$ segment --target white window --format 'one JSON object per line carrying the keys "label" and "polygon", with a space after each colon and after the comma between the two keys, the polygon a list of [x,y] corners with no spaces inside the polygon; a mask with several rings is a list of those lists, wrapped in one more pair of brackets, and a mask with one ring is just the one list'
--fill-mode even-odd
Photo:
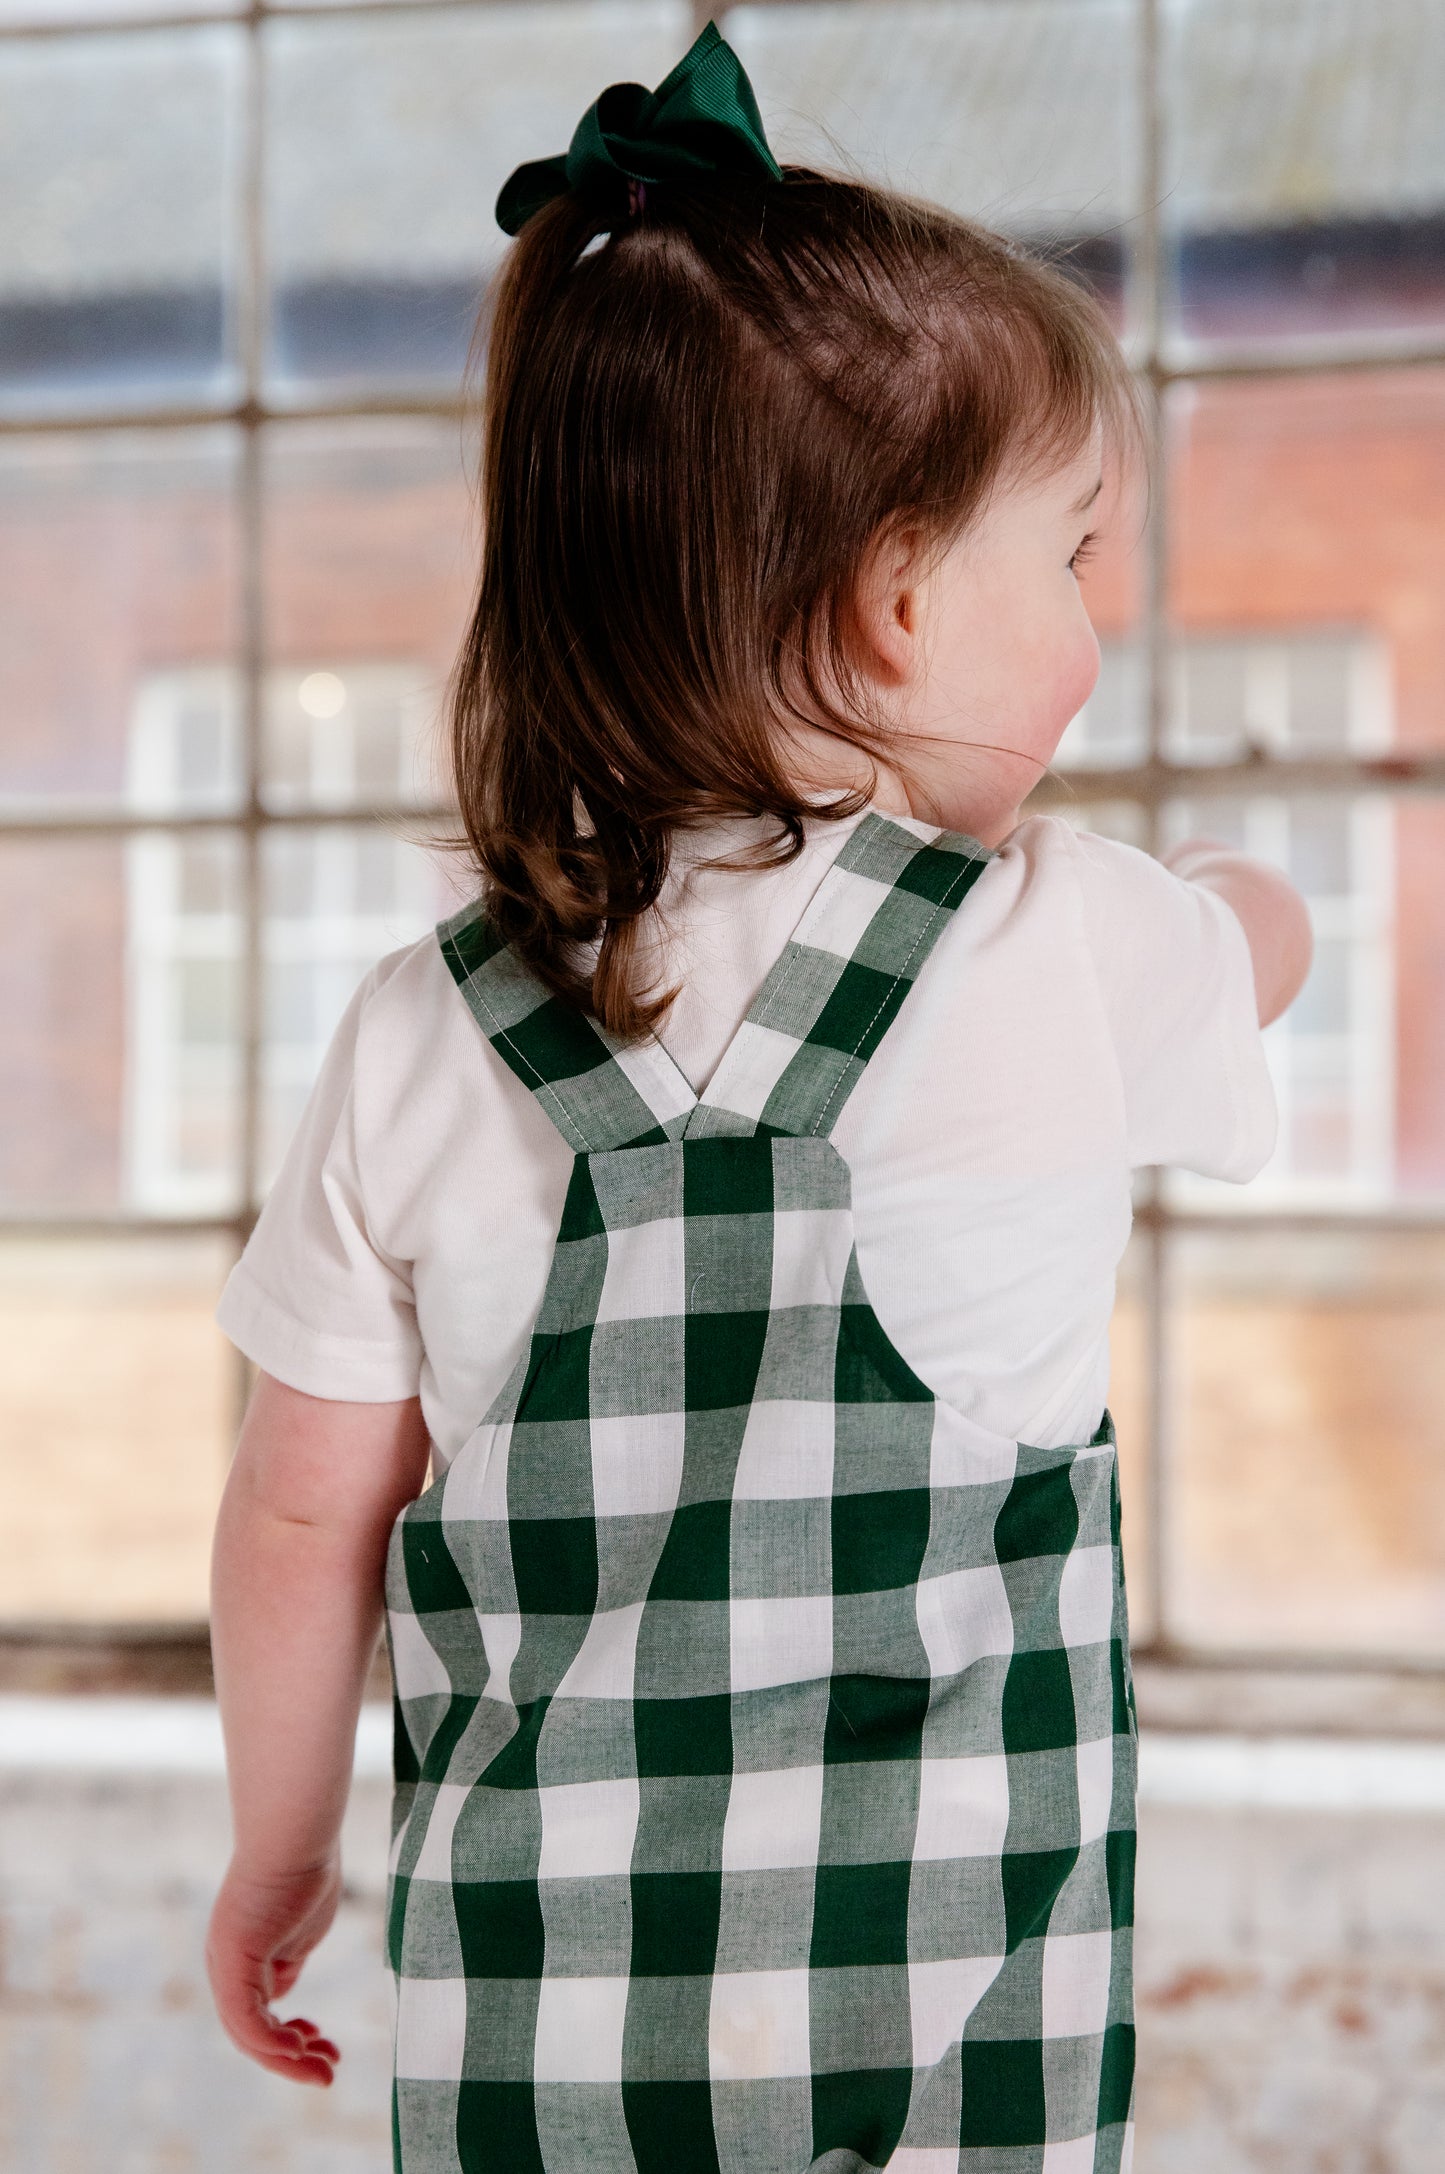
{"label": "white window", "polygon": [[[1271,1164],[1243,1197],[1258,1205],[1356,1205],[1390,1196],[1394,1185],[1395,1021],[1394,1000],[1394,817],[1383,796],[1280,792],[1276,770],[1269,795],[1175,801],[1165,812],[1166,836],[1211,835],[1285,868],[1309,902],[1317,946],[1309,981],[1289,1012],[1266,1031],[1266,1046],[1280,1106],[1280,1140]],[[1378,752],[1392,744],[1392,718],[1386,652],[1373,636],[1326,628],[1292,633],[1189,636],[1175,653],[1166,754],[1179,762],[1237,761],[1253,749],[1282,758]],[[1104,642],[1099,685],[1060,747],[1060,767],[1124,763],[1137,757],[1139,658],[1130,645]],[[1182,1204],[1239,1203],[1234,1189],[1175,1173],[1170,1189]]]}
{"label": "white window", "polygon": [[[186,834],[142,833],[127,843],[128,924],[124,1150],[128,1201],[147,1212],[184,1215],[225,1212],[238,1197],[242,1108],[243,835],[203,830]],[[329,822],[267,826],[260,853],[263,902],[260,1163],[263,1184],[274,1174],[334,1027],[353,990],[375,958],[425,933],[450,903],[438,869],[419,844],[377,824]],[[406,665],[331,665],[273,671],[265,682],[263,802],[277,814],[322,814],[433,799],[426,754],[436,695],[424,671]],[[242,807],[240,680],[223,667],[158,674],[144,686],[134,712],[129,779],[130,803],[141,812],[234,814]]]}

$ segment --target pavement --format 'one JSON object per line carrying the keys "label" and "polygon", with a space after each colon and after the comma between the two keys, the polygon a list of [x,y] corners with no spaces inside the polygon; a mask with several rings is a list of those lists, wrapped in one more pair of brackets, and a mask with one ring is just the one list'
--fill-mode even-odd
{"label": "pavement", "polygon": [[[222,2037],[211,2013],[200,1955],[205,1918],[227,1852],[228,1822],[215,1707],[204,1699],[0,1697],[0,2174],[388,2174],[389,1992],[381,1961],[381,1912],[388,1819],[389,1714],[366,1709],[343,1848],[348,1888],[335,1926],[303,1974],[297,2002],[343,2045],[343,2065],[330,2093],[299,2089],[248,2064]],[[1153,1731],[1142,1740],[1138,1960],[1140,2066],[1137,2174],[1441,2174],[1445,2166],[1445,1744],[1230,1736]]]}

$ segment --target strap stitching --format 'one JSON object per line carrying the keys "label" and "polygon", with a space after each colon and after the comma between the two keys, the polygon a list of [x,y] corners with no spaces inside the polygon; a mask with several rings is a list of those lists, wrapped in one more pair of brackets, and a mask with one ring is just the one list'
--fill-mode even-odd
{"label": "strap stitching", "polygon": [[[901,982],[909,978],[908,969],[940,915],[951,907],[951,893],[975,862],[971,859],[961,863],[957,875],[943,897],[935,903],[912,948],[888,986],[875,1012],[860,1032],[852,1048],[842,1053],[838,1076],[807,1137],[817,1137],[844,1085],[848,1063],[855,1058]],[[889,891],[889,901],[898,894],[896,881]],[[887,910],[886,904],[878,909],[880,913]],[[920,851],[931,849],[921,845]]]}
{"label": "strap stitching", "polygon": [[[570,1112],[552,1085],[514,1040],[510,1031],[503,1025],[479,984],[477,976],[482,969],[466,973],[466,985],[495,1028],[496,1038],[506,1043],[522,1067],[534,1075],[538,1090],[549,1098],[557,1109],[564,1135],[572,1131],[581,1142],[583,1149],[590,1154],[594,1151],[591,1140]],[[451,945],[454,941],[449,935],[447,942]]]}

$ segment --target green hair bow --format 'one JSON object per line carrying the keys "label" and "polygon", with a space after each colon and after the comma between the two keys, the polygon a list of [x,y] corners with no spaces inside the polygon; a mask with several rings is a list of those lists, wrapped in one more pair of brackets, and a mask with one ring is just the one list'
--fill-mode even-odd
{"label": "green hair bow", "polygon": [[566,154],[518,166],[503,186],[495,208],[498,224],[513,236],[535,213],[566,190],[675,182],[687,185],[709,177],[743,174],[780,182],[782,172],[767,143],[753,90],[739,59],[711,21],[654,93],[635,83],[618,83],[604,90],[579,123]]}

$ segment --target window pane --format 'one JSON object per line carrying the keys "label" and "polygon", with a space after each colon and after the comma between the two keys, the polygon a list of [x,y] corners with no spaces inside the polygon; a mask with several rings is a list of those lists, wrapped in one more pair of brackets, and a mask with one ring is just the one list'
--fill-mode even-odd
{"label": "window pane", "polygon": [[218,399],[228,392],[240,50],[239,32],[218,27],[109,38],[6,41],[0,48],[0,405],[13,411],[54,410],[95,401],[150,406],[163,399]]}
{"label": "window pane", "polygon": [[467,884],[463,863],[429,851],[400,831],[337,825],[318,828],[289,827],[265,835],[262,861],[267,915],[264,985],[265,1043],[263,1078],[262,1183],[270,1182],[289,1142],[334,1029],[360,981],[378,958],[425,935],[458,904]]}
{"label": "window pane", "polygon": [[1237,757],[1253,745],[1275,754],[1308,756],[1445,746],[1440,657],[1445,651],[1445,528],[1435,511],[1445,499],[1445,368],[1411,369],[1179,386],[1169,401],[1172,484],[1170,610],[1184,659],[1172,688],[1170,752],[1192,761]]}
{"label": "window pane", "polygon": [[265,440],[265,568],[267,623],[273,661],[268,673],[263,788],[267,804],[280,810],[434,803],[444,796],[445,768],[437,730],[443,692],[463,630],[474,584],[477,552],[472,501],[463,472],[461,439],[455,424],[377,422],[277,427]]}
{"label": "window pane", "polygon": [[1170,1192],[1192,1204],[1224,1207],[1368,1206],[1445,1193],[1445,970],[1445,883],[1445,804],[1436,799],[1312,794],[1238,800],[1212,797],[1166,809],[1166,836],[1209,835],[1282,867],[1308,898],[1316,951],[1305,987],[1287,1014],[1264,1031],[1280,1111],[1279,1147],[1263,1174],[1242,1188],[1174,1173]]}
{"label": "window pane", "polygon": [[1176,1240],[1172,1289],[1177,1308],[1171,1550],[1173,1629],[1187,1639],[1229,1646],[1277,1644],[1445,1653],[1445,1492],[1439,1483],[1440,1412],[1445,1406],[1445,1240],[1435,1234],[1191,1235]]}
{"label": "window pane", "polygon": [[8,1021],[6,1123],[0,1127],[0,1207],[11,1212],[108,1212],[123,1208],[179,1216],[227,1212],[236,1204],[240,1125],[239,994],[241,863],[238,840],[210,832],[192,838],[147,834],[121,840],[9,839],[0,844],[0,994]]}
{"label": "window pane", "polygon": [[1170,115],[1161,203],[1172,247],[1173,304],[1179,326],[1191,338],[1237,340],[1281,334],[1366,332],[1392,327],[1445,325],[1445,24],[1435,0],[1397,0],[1384,12],[1375,0],[1269,0],[1183,0],[1164,12],[1166,86]]}
{"label": "window pane", "polygon": [[464,11],[274,21],[266,32],[272,130],[267,181],[273,336],[271,367],[278,379],[455,383],[465,362],[482,284],[505,246],[493,214],[498,189],[516,163],[565,151],[580,115],[606,83],[624,78],[657,83],[688,43],[689,12],[670,0],[558,0],[558,4],[492,6]]}
{"label": "window pane", "polygon": [[1135,212],[1138,184],[1134,97],[1134,9],[1120,0],[929,0],[911,5],[778,5],[732,8],[721,25],[753,77],[770,138],[780,158],[869,175],[937,201],[1026,240],[1060,250],[1121,315],[1124,266],[1120,238]]}
{"label": "window pane", "polygon": [[211,1317],[230,1258],[225,1240],[155,1237],[98,1241],[29,1239],[0,1241],[0,1586],[7,1620],[195,1621],[206,1614],[209,1544],[234,1421],[236,1377],[231,1355]]}
{"label": "window pane", "polygon": [[240,770],[238,697],[229,659],[235,647],[238,551],[233,487],[237,448],[229,433],[208,430],[0,440],[0,808],[80,801],[149,810],[221,810],[235,803]]}

